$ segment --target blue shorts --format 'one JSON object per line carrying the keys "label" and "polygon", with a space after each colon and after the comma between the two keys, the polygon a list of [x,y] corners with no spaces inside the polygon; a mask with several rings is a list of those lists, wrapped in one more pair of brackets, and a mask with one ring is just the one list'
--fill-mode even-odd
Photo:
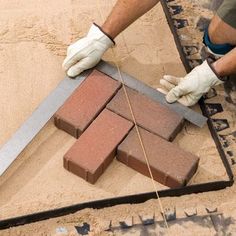
{"label": "blue shorts", "polygon": [[235,46],[230,44],[213,44],[210,40],[208,32],[208,29],[206,29],[204,33],[203,39],[203,43],[214,53],[217,54],[224,55],[226,54],[234,48],[235,48]]}

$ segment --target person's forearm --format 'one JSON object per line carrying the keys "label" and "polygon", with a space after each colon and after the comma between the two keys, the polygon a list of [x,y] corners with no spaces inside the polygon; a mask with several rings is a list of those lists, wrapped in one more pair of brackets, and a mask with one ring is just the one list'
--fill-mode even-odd
{"label": "person's forearm", "polygon": [[234,74],[236,74],[236,48],[235,48],[232,50],[224,56],[215,62],[213,63],[213,67],[220,77],[221,76],[226,76]]}
{"label": "person's forearm", "polygon": [[112,11],[105,22],[102,26],[102,30],[114,39],[115,37],[125,29],[132,23],[141,16],[148,11],[153,7],[160,1],[158,0],[118,0],[115,5]]}

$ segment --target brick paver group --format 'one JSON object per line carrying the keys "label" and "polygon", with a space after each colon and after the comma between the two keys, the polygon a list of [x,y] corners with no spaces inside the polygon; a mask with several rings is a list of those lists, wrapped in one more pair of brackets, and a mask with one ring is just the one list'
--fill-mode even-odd
{"label": "brick paver group", "polygon": [[[79,176],[92,184],[96,182],[115,157],[124,164],[145,175],[150,177],[148,170],[147,165],[133,121],[124,90],[121,84],[110,77],[96,70],[94,70],[66,101],[56,113],[54,117],[55,125],[78,139],[64,156],[64,167],[69,171]],[[130,88],[126,87],[128,96],[135,118],[147,155],[154,179],[163,184],[170,187],[177,187],[186,185],[196,171],[198,166],[199,158],[190,153],[180,149],[177,145],[170,142],[174,139],[183,126],[184,118],[180,115],[142,94]]]}

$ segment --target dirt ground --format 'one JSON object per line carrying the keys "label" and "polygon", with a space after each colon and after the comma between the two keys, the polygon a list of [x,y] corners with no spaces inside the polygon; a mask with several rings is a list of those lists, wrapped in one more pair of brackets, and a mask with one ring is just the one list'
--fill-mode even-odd
{"label": "dirt ground", "polygon": [[[65,56],[67,45],[86,34],[88,29],[93,21],[100,24],[111,8],[115,1],[100,0],[98,6],[91,0],[59,0],[55,1],[37,0],[12,0],[6,1],[0,0],[0,91],[1,97],[0,116],[0,146],[5,143],[24,121],[65,76],[61,68],[61,64]],[[94,186],[89,184],[63,169],[62,162],[62,156],[76,140],[65,133],[55,128],[51,120],[34,140],[0,179],[0,219],[2,219],[87,201],[130,194],[153,191],[151,180],[132,170],[115,160]],[[176,49],[172,35],[170,31],[160,4],[159,4],[137,21],[116,39],[116,50],[121,69],[153,87],[157,87],[161,78],[165,74],[173,74],[181,77],[185,72]],[[117,222],[140,214],[147,215],[154,214],[159,215],[160,207],[155,199],[142,204],[117,206],[100,210],[93,210],[87,209],[70,216],[2,231],[0,235],[57,235],[55,229],[60,226],[67,226],[71,235],[75,234],[72,224],[86,221],[91,224],[93,236],[101,233],[109,221]],[[187,123],[174,142],[182,148],[195,154],[200,157],[200,165],[197,173],[190,183],[201,183],[216,180],[223,180],[227,177],[218,153],[207,126],[201,129]],[[172,198],[165,198],[161,200],[163,208],[176,207],[179,217],[187,209],[197,208],[198,212],[205,212],[205,207],[217,207],[227,216],[236,217],[235,186],[219,191]],[[189,235],[190,228],[192,235],[213,235],[213,230],[190,225],[186,227],[176,226],[169,230],[177,235]],[[113,58],[112,52],[108,51],[104,56],[105,60],[112,62]],[[156,183],[159,190],[167,187]],[[196,105],[195,110],[200,111]],[[101,17],[98,7],[102,13]]]}

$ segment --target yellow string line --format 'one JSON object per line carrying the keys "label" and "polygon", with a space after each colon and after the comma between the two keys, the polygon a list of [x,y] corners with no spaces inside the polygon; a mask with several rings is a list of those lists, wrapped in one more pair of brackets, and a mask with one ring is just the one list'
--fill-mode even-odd
{"label": "yellow string line", "polygon": [[[143,152],[148,169],[152,182],[158,201],[164,221],[165,225],[168,230],[169,227],[165,215],[162,203],[161,202],[159,195],[152,172],[150,166],[149,160],[147,156],[147,154],[142,138],[140,134],[136,120],[128,94],[126,89],[125,86],[124,80],[122,76],[116,55],[114,48],[111,48],[114,60],[114,62],[117,68],[120,79],[126,98],[131,114],[135,128],[137,132],[138,138]],[[97,8],[103,21],[105,20],[99,6],[98,1],[99,0],[96,0],[97,6]],[[128,54],[128,48],[124,37],[123,34],[122,35],[126,48]]]}

